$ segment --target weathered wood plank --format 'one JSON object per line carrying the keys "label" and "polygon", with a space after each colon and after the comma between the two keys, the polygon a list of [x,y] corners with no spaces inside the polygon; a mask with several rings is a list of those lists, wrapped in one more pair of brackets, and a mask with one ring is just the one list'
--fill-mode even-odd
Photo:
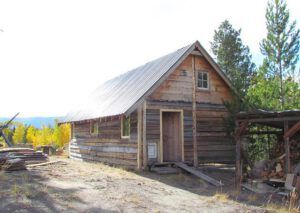
{"label": "weathered wood plank", "polygon": [[223,186],[223,184],[221,182],[214,179],[205,174],[200,171],[195,169],[195,168],[187,166],[186,164],[180,162],[176,162],[175,165],[184,170],[202,179],[215,186]]}

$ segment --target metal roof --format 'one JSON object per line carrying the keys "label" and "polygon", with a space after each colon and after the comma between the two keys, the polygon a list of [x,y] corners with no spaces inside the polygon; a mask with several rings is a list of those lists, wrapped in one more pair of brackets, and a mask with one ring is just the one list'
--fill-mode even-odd
{"label": "metal roof", "polygon": [[149,92],[158,81],[164,77],[167,77],[169,72],[175,69],[179,64],[182,61],[197,47],[205,58],[206,56],[212,65],[216,69],[227,84],[231,87],[230,83],[224,74],[216,64],[203,48],[197,40],[196,42],[169,54],[147,63],[128,72],[106,82],[97,88],[92,94],[86,103],[84,109],[68,113],[59,123],[92,119],[109,116],[124,114],[130,110],[135,106],[142,101],[144,96]]}

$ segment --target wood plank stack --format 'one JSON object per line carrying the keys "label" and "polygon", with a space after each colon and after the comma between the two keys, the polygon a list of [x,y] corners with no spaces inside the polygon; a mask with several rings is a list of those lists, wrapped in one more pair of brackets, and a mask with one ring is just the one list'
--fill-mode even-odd
{"label": "wood plank stack", "polygon": [[13,171],[26,170],[26,168],[25,161],[21,159],[17,158],[13,159],[10,159],[6,160],[6,162],[1,166],[1,170],[9,171]]}
{"label": "wood plank stack", "polygon": [[48,156],[39,151],[34,151],[33,149],[27,148],[7,148],[5,149],[0,149],[0,170],[13,171],[19,170],[26,169],[26,165],[40,163],[48,161]]}

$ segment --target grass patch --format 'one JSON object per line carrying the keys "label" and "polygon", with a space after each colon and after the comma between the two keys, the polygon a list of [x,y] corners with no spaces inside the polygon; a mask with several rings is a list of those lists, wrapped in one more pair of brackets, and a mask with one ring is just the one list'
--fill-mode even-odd
{"label": "grass patch", "polygon": [[298,213],[299,211],[299,209],[294,208],[290,209],[287,207],[281,205],[273,204],[268,204],[266,207],[267,210],[271,212],[280,213]]}
{"label": "grass patch", "polygon": [[228,202],[229,200],[229,195],[225,193],[216,193],[213,197],[213,199],[215,199],[222,202]]}

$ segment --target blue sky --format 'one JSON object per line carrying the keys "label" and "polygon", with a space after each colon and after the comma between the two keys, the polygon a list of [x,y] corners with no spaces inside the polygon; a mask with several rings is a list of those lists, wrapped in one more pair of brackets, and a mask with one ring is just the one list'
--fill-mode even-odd
{"label": "blue sky", "polygon": [[[107,1],[89,0],[53,0],[49,1],[41,0],[14,0],[12,1],[0,1],[0,67],[1,81],[0,86],[1,92],[1,98],[0,116],[10,116],[17,112],[21,112],[20,116],[61,116],[80,104],[81,100],[103,82],[115,76],[195,41],[199,40],[207,50],[215,30],[223,20],[228,19],[235,28],[242,28],[242,38],[245,44],[249,45],[255,61],[259,64],[262,58],[259,49],[259,42],[266,36],[265,21],[265,10],[268,0],[229,0],[225,1],[217,0],[206,1],[202,0],[153,0],[149,1],[141,0],[130,0],[126,1],[116,0]],[[297,20],[299,28],[300,16],[300,0],[287,0],[292,20]]]}

